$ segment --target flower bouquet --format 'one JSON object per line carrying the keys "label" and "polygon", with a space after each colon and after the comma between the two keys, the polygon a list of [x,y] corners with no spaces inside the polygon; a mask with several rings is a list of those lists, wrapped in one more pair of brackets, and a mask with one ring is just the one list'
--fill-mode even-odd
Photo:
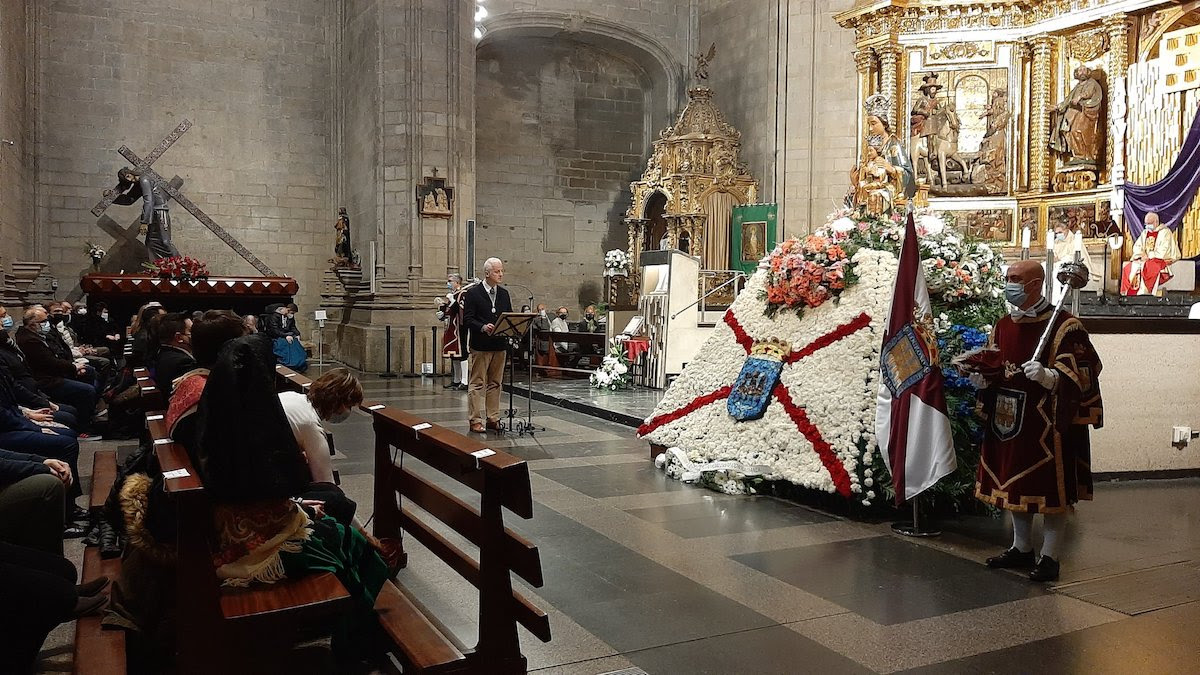
{"label": "flower bouquet", "polygon": [[106,255],[106,251],[100,246],[91,242],[87,242],[86,249],[86,253],[89,257],[94,267],[98,267],[100,263]]}
{"label": "flower bouquet", "polygon": [[153,263],[144,264],[145,268],[159,278],[176,281],[199,281],[206,280],[209,276],[206,264],[188,256],[173,256],[154,260]]}
{"label": "flower bouquet", "polygon": [[840,294],[852,279],[853,270],[846,249],[833,241],[831,237],[814,234],[803,239],[791,238],[779,244],[769,255],[769,269],[762,297],[766,303],[765,315],[772,317],[781,309],[787,308],[795,311],[797,317],[801,316],[805,308],[815,308]]}
{"label": "flower bouquet", "polygon": [[629,373],[630,362],[624,352],[622,344],[615,340],[611,340],[608,353],[604,358],[601,365],[589,378],[591,384],[594,388],[601,389],[616,390],[629,388],[632,383]]}
{"label": "flower bouquet", "polygon": [[630,262],[627,254],[624,250],[618,249],[614,249],[605,253],[604,262],[604,276],[628,276]]}

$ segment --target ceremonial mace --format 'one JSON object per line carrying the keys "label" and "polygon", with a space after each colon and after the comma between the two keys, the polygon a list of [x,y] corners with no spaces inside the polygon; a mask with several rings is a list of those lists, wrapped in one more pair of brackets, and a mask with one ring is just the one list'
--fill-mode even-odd
{"label": "ceremonial mace", "polygon": [[[1072,292],[1076,292],[1087,284],[1089,277],[1086,266],[1081,262],[1076,261],[1063,264],[1056,275],[1057,280],[1070,288]],[[1031,358],[1034,361],[1040,361],[1041,356],[1048,342],[1056,320],[1070,292],[1064,292],[1062,296],[1057,303],[1045,329]]]}

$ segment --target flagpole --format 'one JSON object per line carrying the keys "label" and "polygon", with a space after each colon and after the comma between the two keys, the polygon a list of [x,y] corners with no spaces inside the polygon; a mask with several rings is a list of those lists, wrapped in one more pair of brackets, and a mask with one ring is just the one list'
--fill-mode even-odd
{"label": "flagpole", "polygon": [[912,521],[900,521],[892,523],[891,528],[894,532],[903,536],[922,538],[941,536],[941,530],[934,528],[930,528],[922,524],[920,520],[919,505],[919,494],[913,498],[909,500],[912,506]]}

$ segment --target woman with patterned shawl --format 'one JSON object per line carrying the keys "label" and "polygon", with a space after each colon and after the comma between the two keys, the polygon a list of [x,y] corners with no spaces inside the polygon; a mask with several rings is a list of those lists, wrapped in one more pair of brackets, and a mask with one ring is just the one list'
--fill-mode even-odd
{"label": "woman with patterned shawl", "polygon": [[371,648],[379,631],[373,608],[376,595],[389,576],[387,565],[360,532],[318,512],[311,511],[290,498],[306,490],[311,476],[276,393],[271,343],[264,336],[250,335],[226,343],[208,377],[196,414],[197,469],[212,500],[217,543],[217,575],[224,585],[245,586],[255,582],[270,583],[323,570],[335,574],[356,602],[355,609],[344,618],[334,636],[334,652],[344,657]]}

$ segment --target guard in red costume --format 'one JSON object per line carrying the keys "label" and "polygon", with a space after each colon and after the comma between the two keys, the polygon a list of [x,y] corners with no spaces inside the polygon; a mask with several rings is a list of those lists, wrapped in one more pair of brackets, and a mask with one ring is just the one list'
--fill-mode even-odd
{"label": "guard in red costume", "polygon": [[443,388],[462,391],[467,390],[467,360],[468,354],[466,329],[463,323],[463,313],[462,296],[466,289],[463,285],[463,280],[461,274],[450,274],[447,278],[447,294],[439,299],[437,317],[445,325],[442,343],[442,356],[451,360],[452,372],[451,382]]}
{"label": "guard in red costume", "polygon": [[[987,561],[988,567],[1033,568],[1029,578],[1035,581],[1053,581],[1059,577],[1058,546],[1065,529],[1066,517],[1076,501],[1093,498],[1088,426],[1102,427],[1103,412],[1098,380],[1101,363],[1080,320],[1066,312],[1059,312],[1041,355],[1033,355],[1054,310],[1043,296],[1044,272],[1038,261],[1020,261],[1009,267],[1005,295],[1013,310],[995,324],[990,343],[997,351],[1002,368],[987,374],[972,373],[971,379],[979,388],[979,406],[986,424],[975,491],[978,499],[1011,512],[1014,534],[1013,547]],[[1045,527],[1040,559],[1035,560],[1031,539],[1033,515],[1044,513]]]}

